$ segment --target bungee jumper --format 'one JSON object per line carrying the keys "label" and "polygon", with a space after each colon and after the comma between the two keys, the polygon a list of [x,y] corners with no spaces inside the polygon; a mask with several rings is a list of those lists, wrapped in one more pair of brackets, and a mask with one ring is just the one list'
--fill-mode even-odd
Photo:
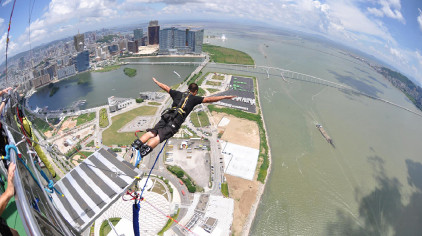
{"label": "bungee jumper", "polygon": [[187,92],[182,92],[172,89],[167,85],[160,82],[153,77],[153,80],[160,88],[169,93],[173,101],[172,107],[163,111],[160,121],[152,128],[146,130],[147,132],[133,142],[132,147],[140,151],[140,155],[143,157],[150,153],[158,144],[172,137],[176,133],[177,133],[183,123],[195,106],[204,103],[210,103],[219,101],[225,99],[231,99],[236,96],[224,96],[202,97],[197,95],[199,87],[196,83],[189,84]]}

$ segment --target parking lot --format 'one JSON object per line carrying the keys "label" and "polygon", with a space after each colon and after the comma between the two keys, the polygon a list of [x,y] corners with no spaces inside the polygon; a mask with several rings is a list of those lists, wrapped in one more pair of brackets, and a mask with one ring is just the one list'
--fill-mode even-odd
{"label": "parking lot", "polygon": [[216,94],[214,96],[233,95],[237,97],[231,100],[225,100],[215,103],[219,105],[226,106],[243,110],[252,113],[256,113],[256,107],[253,80],[252,78],[236,76],[233,76],[230,82],[229,90]]}
{"label": "parking lot", "polygon": [[[169,143],[166,148],[166,164],[180,166],[189,176],[193,178],[197,185],[204,187],[208,187],[210,179],[210,164],[209,141],[202,140],[198,139],[171,139]],[[181,144],[187,144],[187,147],[181,148]]]}

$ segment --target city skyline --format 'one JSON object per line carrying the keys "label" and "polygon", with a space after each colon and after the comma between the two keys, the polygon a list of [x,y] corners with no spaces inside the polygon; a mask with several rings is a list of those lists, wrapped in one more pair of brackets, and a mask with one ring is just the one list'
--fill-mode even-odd
{"label": "city skyline", "polygon": [[[250,4],[239,4],[235,2],[219,1],[211,3],[202,1],[184,1],[114,0],[101,0],[89,1],[81,0],[71,3],[61,0],[48,1],[42,0],[35,2],[31,17],[31,42],[28,38],[28,32],[29,6],[34,3],[26,4],[17,3],[12,21],[9,46],[9,57],[28,50],[30,42],[33,48],[43,43],[77,34],[78,30],[81,32],[120,25],[124,22],[128,24],[137,23],[146,23],[150,20],[203,20],[216,19],[230,21],[264,22],[268,25],[275,27],[281,27],[311,33],[315,33],[375,56],[398,69],[403,73],[412,77],[422,84],[422,45],[418,42],[422,41],[422,1],[379,0],[367,2],[359,0],[348,0],[334,1],[330,0],[320,1],[303,0],[292,3],[291,1],[250,1]],[[0,31],[2,35],[0,41],[0,53],[4,55],[6,43],[7,28],[13,1],[7,0],[2,3],[0,10]],[[3,57],[0,62],[5,62]]]}

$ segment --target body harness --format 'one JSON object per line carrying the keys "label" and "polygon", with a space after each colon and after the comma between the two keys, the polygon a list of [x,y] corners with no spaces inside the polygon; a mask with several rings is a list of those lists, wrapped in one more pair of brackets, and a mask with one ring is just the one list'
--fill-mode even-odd
{"label": "body harness", "polygon": [[181,115],[182,119],[181,121],[183,122],[185,118],[186,112],[184,109],[186,105],[188,99],[190,95],[190,93],[189,92],[184,92],[180,101],[176,107],[168,108],[167,109],[163,111],[161,116],[167,123],[171,123],[174,124],[174,122],[178,116],[179,115]]}

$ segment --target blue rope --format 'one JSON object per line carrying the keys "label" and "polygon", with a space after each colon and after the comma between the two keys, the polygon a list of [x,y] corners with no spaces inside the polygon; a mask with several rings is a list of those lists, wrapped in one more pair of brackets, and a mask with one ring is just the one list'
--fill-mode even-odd
{"label": "blue rope", "polygon": [[3,159],[10,160],[10,149],[14,150],[16,154],[18,160],[23,164],[30,174],[34,180],[40,188],[41,190],[42,188],[42,186],[41,186],[36,178],[25,162],[24,162],[22,158],[20,158],[16,147],[16,146],[12,144],[10,145],[6,145],[5,147],[6,151],[6,155]]}
{"label": "blue rope", "polygon": [[44,179],[48,182],[48,186],[44,189],[48,192],[52,194],[54,191],[61,196],[64,197],[64,195],[54,187],[54,183],[52,179],[49,179],[45,173],[38,165],[36,161],[34,161],[34,164],[38,170],[41,174]]}
{"label": "blue rope", "polygon": [[154,168],[159,157],[167,143],[167,139],[166,141],[162,147],[156,158],[154,163],[151,169],[150,170],[149,175],[148,173],[147,179],[141,192],[139,199],[142,200],[142,196],[145,188],[152,172],[152,171]]}
{"label": "blue rope", "polygon": [[[158,159],[167,143],[167,139],[166,142],[165,142],[157,156],[153,165],[149,172],[148,176],[143,188],[139,197],[139,201],[137,202],[136,198],[135,201],[133,205],[133,224],[134,234],[135,236],[139,236],[139,217],[140,205],[140,201],[142,201],[142,196],[149,179],[153,169],[154,169],[155,166]],[[138,152],[138,158],[140,155],[138,150]],[[138,162],[137,164],[134,166],[137,166]]]}

